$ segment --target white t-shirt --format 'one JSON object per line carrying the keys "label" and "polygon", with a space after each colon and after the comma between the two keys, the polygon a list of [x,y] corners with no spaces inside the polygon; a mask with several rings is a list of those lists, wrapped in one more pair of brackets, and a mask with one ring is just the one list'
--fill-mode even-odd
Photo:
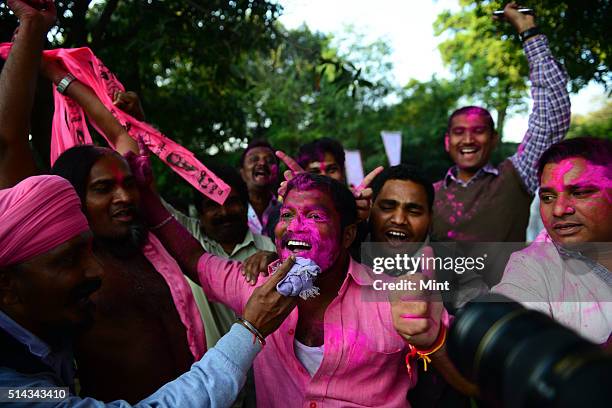
{"label": "white t-shirt", "polygon": [[[604,344],[609,340],[612,330],[612,287],[608,284],[590,267],[583,261],[569,257],[562,257],[552,243],[538,242],[512,255],[507,265],[501,282],[491,291],[508,296],[528,308],[538,310],[548,315],[560,323],[574,330],[589,340],[598,344]],[[603,273],[611,273],[600,266],[604,269]]]}
{"label": "white t-shirt", "polygon": [[320,366],[323,358],[324,352],[324,345],[317,347],[313,347],[307,346],[301,343],[296,339],[294,341],[294,351],[297,358],[299,360],[309,373],[312,378]]}

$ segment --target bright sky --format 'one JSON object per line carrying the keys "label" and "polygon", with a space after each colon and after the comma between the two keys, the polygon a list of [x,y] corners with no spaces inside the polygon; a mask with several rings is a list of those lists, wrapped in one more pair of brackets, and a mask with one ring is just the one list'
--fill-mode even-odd
{"label": "bright sky", "polygon": [[[437,45],[442,39],[434,37],[432,25],[439,13],[446,9],[455,10],[459,9],[459,0],[293,0],[278,0],[284,8],[280,21],[288,28],[296,28],[305,22],[311,30],[327,33],[342,33],[346,25],[353,25],[356,31],[367,35],[366,40],[384,39],[391,46],[395,80],[400,85],[405,85],[412,78],[423,81],[428,80],[434,73],[441,77],[449,77],[449,72],[443,67]],[[582,114],[599,109],[605,102],[607,97],[602,86],[590,84],[577,94],[570,96],[572,104],[572,112]],[[505,129],[505,140],[519,142],[527,129],[527,113],[507,118]]]}

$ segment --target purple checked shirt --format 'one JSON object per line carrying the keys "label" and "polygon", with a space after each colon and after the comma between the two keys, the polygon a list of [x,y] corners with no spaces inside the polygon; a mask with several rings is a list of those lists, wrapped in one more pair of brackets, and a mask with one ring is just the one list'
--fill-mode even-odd
{"label": "purple checked shirt", "polygon": [[[566,88],[568,78],[564,69],[554,58],[549,49],[547,38],[542,34],[524,43],[524,49],[529,65],[533,108],[529,117],[527,131],[516,153],[510,159],[528,191],[533,195],[539,186],[539,181],[537,177],[537,163],[543,152],[553,144],[561,141],[569,128],[570,120],[570,99]],[[466,187],[485,173],[496,174],[496,168],[489,164],[482,168],[469,180],[465,183],[456,176],[457,172],[456,165],[449,169],[444,179],[444,185],[454,182]]]}

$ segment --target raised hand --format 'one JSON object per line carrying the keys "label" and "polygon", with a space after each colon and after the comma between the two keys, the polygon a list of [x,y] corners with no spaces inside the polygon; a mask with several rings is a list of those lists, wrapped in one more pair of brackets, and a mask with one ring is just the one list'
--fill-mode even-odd
{"label": "raised hand", "polygon": [[113,104],[117,107],[130,115],[136,119],[141,121],[145,121],[145,115],[138,94],[132,91],[122,92],[117,91],[113,98]]}
{"label": "raised hand", "polygon": [[53,0],[8,0],[8,4],[10,8],[15,14],[19,20],[21,25],[26,25],[32,23],[40,24],[42,29],[46,32],[56,23],[56,8]]}
{"label": "raised hand", "polygon": [[[504,14],[502,18],[506,20],[512,24],[519,34],[527,30],[536,26],[535,19],[533,15],[525,14],[518,12],[518,9],[523,7],[514,2],[509,2],[504,8]],[[500,17],[494,16],[494,19],[500,19]]]}
{"label": "raised hand", "polygon": [[284,178],[280,185],[278,189],[278,195],[282,197],[285,193],[288,181],[289,181],[298,174],[304,172],[304,169],[292,158],[283,152],[281,151],[276,151],[275,154],[288,168],[283,174]]}
{"label": "raised hand", "polygon": [[368,219],[371,206],[371,199],[374,191],[369,187],[371,183],[384,169],[381,165],[366,175],[360,185],[351,189],[356,201],[357,209],[357,221],[360,222]]}
{"label": "raised hand", "polygon": [[297,297],[285,296],[281,295],[276,289],[277,284],[285,277],[295,262],[295,257],[291,256],[284,261],[276,272],[261,286],[254,290],[245,307],[243,318],[256,327],[263,336],[267,336],[276,330],[297,304]]}
{"label": "raised hand", "polygon": [[276,252],[266,251],[259,251],[252,255],[243,262],[241,272],[245,277],[246,282],[252,285],[256,284],[259,275],[268,276],[268,265],[279,258]]}

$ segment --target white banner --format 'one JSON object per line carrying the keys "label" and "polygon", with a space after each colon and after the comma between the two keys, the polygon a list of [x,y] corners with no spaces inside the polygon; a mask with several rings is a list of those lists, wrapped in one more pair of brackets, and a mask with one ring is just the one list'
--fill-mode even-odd
{"label": "white banner", "polygon": [[400,164],[401,160],[401,153],[402,137],[401,132],[397,131],[381,131],[381,135],[383,142],[386,154],[388,158],[390,166],[394,166]]}
{"label": "white banner", "polygon": [[351,186],[357,186],[363,181],[364,175],[363,166],[361,156],[359,150],[345,150],[345,164],[347,183]]}

